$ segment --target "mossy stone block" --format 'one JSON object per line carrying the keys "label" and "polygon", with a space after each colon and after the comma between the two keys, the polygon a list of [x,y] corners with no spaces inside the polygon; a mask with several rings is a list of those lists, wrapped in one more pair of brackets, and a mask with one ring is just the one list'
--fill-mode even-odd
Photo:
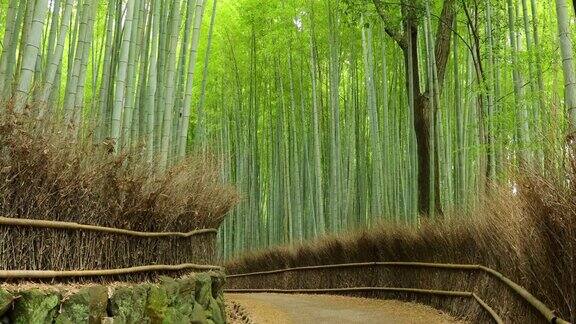
{"label": "mossy stone block", "polygon": [[193,324],[208,324],[210,323],[207,318],[206,314],[206,310],[202,307],[202,305],[195,301],[190,319],[190,323]]}
{"label": "mossy stone block", "polygon": [[84,323],[88,323],[89,319],[90,311],[89,307],[90,299],[89,292],[85,289],[75,293],[62,301],[60,309],[60,313],[55,320],[56,324],[65,324]]}
{"label": "mossy stone block", "polygon": [[10,292],[4,289],[0,289],[0,317],[6,313],[7,311],[12,305],[15,298],[13,294]]}
{"label": "mossy stone block", "polygon": [[216,299],[212,298],[210,301],[209,309],[208,310],[210,313],[208,317],[210,319],[215,323],[218,324],[224,324],[225,322],[225,315],[224,310],[220,305]]}
{"label": "mossy stone block", "polygon": [[11,316],[13,323],[17,324],[21,323],[24,324],[33,323],[37,324],[48,323],[52,323],[56,315],[60,301],[60,295],[54,292],[42,291],[38,289],[33,289],[20,292],[20,298],[16,301],[14,309]]}
{"label": "mossy stone block", "polygon": [[212,298],[216,298],[223,293],[223,291],[225,283],[225,277],[223,273],[221,272],[212,272],[209,274],[211,279],[212,285]]}
{"label": "mossy stone block", "polygon": [[194,295],[196,285],[194,279],[184,278],[186,279],[175,280],[164,276],[160,281],[159,285],[155,285],[151,286],[148,297],[148,303],[146,309],[147,314],[152,323],[189,323],[192,315],[194,304]]}
{"label": "mossy stone block", "polygon": [[191,305],[195,299],[196,284],[196,280],[195,276],[189,276],[175,280],[178,286],[178,294],[179,298],[184,299],[182,300],[190,299],[190,301]]}
{"label": "mossy stone block", "polygon": [[149,318],[146,315],[146,309],[148,297],[149,285],[136,285],[138,286],[116,288],[110,300],[110,309],[115,322],[131,324],[134,323],[146,323],[150,322]]}
{"label": "mossy stone block", "polygon": [[90,309],[89,324],[100,324],[102,319],[107,316],[108,298],[108,288],[104,286],[94,286],[87,288],[90,295],[90,301],[89,305]]}
{"label": "mossy stone block", "polygon": [[195,290],[196,284],[195,279],[191,278],[187,278],[189,279],[178,282],[178,290],[174,297],[174,302],[170,305],[175,314],[179,314],[185,318],[189,318],[192,316],[192,312],[194,308],[195,298]]}
{"label": "mossy stone block", "polygon": [[181,289],[181,284],[176,280],[170,277],[163,276],[161,277],[160,278],[159,283],[162,288],[166,290],[167,294],[173,298],[175,298],[179,293]]}
{"label": "mossy stone block", "polygon": [[148,295],[148,299],[146,307],[146,313],[152,323],[162,323],[167,313],[170,303],[170,298],[165,288],[161,286],[151,285]]}
{"label": "mossy stone block", "polygon": [[186,324],[190,323],[190,317],[186,315],[177,308],[171,307],[167,309],[166,315],[163,320],[162,324]]}
{"label": "mossy stone block", "polygon": [[195,300],[205,308],[209,307],[210,300],[212,297],[212,283],[210,275],[204,273],[196,274],[196,281]]}
{"label": "mossy stone block", "polygon": [[56,319],[56,324],[88,323],[92,324],[101,323],[101,319],[107,316],[107,300],[108,302],[107,288],[103,286],[91,286],[82,289],[62,301],[59,314]]}

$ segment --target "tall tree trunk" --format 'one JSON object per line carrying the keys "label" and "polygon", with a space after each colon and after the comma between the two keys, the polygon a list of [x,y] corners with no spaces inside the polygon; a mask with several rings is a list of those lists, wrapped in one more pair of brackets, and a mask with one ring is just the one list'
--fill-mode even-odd
{"label": "tall tree trunk", "polygon": [[[438,169],[438,163],[433,167],[437,170],[432,174],[430,168],[431,154],[437,154],[430,149],[430,126],[431,115],[437,108],[432,105],[430,101],[431,90],[428,85],[426,92],[420,92],[420,80],[417,18],[413,7],[406,4],[402,5],[403,23],[404,27],[402,32],[394,26],[388,25],[390,20],[384,4],[381,0],[373,0],[378,12],[385,24],[385,30],[391,38],[395,40],[403,51],[406,73],[406,87],[408,93],[413,93],[414,128],[417,145],[418,175],[417,179],[418,193],[418,212],[423,215],[431,214],[430,206],[435,206],[435,213],[442,214],[441,210]],[[437,91],[441,93],[443,86],[445,72],[450,50],[452,33],[452,25],[455,17],[454,0],[445,0],[441,11],[434,44],[435,58],[435,67],[437,72],[438,87]],[[430,197],[430,192],[434,193],[434,197]],[[432,192],[431,185],[435,187]],[[434,174],[432,180],[430,175]]]}

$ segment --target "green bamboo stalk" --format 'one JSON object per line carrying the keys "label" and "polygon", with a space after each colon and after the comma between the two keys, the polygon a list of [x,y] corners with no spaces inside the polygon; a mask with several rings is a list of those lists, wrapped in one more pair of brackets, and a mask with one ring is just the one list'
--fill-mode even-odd
{"label": "green bamboo stalk", "polygon": [[65,6],[61,24],[58,34],[58,39],[56,43],[54,52],[49,58],[43,82],[44,82],[40,96],[36,100],[39,105],[39,110],[38,115],[40,119],[43,119],[45,115],[50,95],[57,80],[56,79],[57,72],[62,63],[62,59],[64,51],[65,43],[70,25],[73,4],[73,0],[67,0]]}
{"label": "green bamboo stalk", "polygon": [[565,0],[556,0],[556,7],[558,30],[562,60],[562,64],[564,79],[565,103],[568,113],[568,121],[569,127],[567,137],[570,145],[574,147],[576,136],[576,73],[574,69],[574,65],[573,50],[569,22],[568,6]]}
{"label": "green bamboo stalk", "polygon": [[132,44],[131,33],[133,26],[134,9],[136,0],[128,0],[126,7],[126,12],[124,20],[124,29],[118,61],[118,70],[115,80],[114,78],[115,87],[112,113],[111,128],[111,138],[114,142],[115,151],[119,149],[121,130],[121,119],[124,108],[126,91],[127,70],[129,53]]}
{"label": "green bamboo stalk", "polygon": [[313,146],[314,168],[315,186],[314,191],[315,191],[317,230],[319,235],[325,234],[326,229],[324,207],[323,177],[322,172],[322,164],[321,149],[319,112],[317,86],[317,68],[314,37],[311,35],[311,44],[310,48],[311,52],[311,86],[312,96],[313,118]]}
{"label": "green bamboo stalk", "polygon": [[25,47],[22,53],[22,62],[19,75],[19,81],[16,89],[14,109],[15,113],[22,113],[28,99],[32,85],[39,51],[42,37],[42,31],[44,27],[44,21],[47,13],[48,5],[46,0],[36,0],[34,7],[34,14],[28,27],[25,29],[26,35]]}
{"label": "green bamboo stalk", "polygon": [[[197,145],[203,149],[206,145],[206,132],[204,107],[206,95],[206,88],[208,76],[210,53],[215,22],[217,4],[217,0],[213,0],[213,4],[210,23],[205,58],[203,72],[203,76],[200,95],[197,112],[197,120],[195,141]],[[180,139],[180,146],[179,153],[182,154],[182,146],[186,144],[181,142],[186,140],[183,135]],[[187,125],[188,120],[183,118],[183,123]]]}
{"label": "green bamboo stalk", "polygon": [[130,47],[128,58],[126,90],[126,96],[124,106],[122,126],[122,137],[119,146],[129,148],[131,144],[131,133],[132,127],[133,111],[135,108],[135,104],[136,90],[135,85],[137,81],[138,70],[137,70],[139,62],[141,47],[139,29],[138,27],[142,24],[140,16],[141,8],[144,4],[144,1],[140,1],[138,5],[135,9],[134,15],[132,23],[134,25],[131,30],[131,34],[130,38],[132,41],[134,46]]}
{"label": "green bamboo stalk", "polygon": [[[196,5],[196,10],[194,16],[194,23],[190,53],[188,65],[188,73],[186,85],[185,97],[182,110],[182,120],[187,121],[190,116],[190,110],[192,103],[192,95],[195,73],[196,62],[202,17],[204,8],[204,0],[197,0]],[[186,152],[186,142],[188,134],[189,123],[183,122],[180,134],[178,135],[180,138],[179,142],[178,155],[180,157],[184,156]]]}
{"label": "green bamboo stalk", "polygon": [[372,171],[371,216],[382,216],[383,211],[382,198],[382,190],[383,186],[382,175],[382,155],[379,126],[379,121],[376,103],[376,90],[374,82],[374,78],[372,41],[372,32],[371,27],[365,27],[362,31],[362,39],[364,56],[365,74],[365,82],[367,91],[367,95],[370,127],[370,140]]}
{"label": "green bamboo stalk", "polygon": [[7,11],[6,16],[5,29],[2,41],[2,50],[0,56],[0,102],[4,101],[8,98],[3,98],[6,94],[4,90],[7,83],[10,83],[8,68],[9,57],[11,54],[11,49],[15,47],[18,31],[17,29],[19,25],[17,22],[18,11],[18,7],[22,7],[24,2],[20,2],[20,6],[18,6],[18,0],[10,0]]}

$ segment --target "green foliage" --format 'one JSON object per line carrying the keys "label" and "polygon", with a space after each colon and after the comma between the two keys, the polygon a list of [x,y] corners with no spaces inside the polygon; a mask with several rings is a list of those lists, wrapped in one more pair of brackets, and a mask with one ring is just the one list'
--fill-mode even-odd
{"label": "green foliage", "polygon": [[351,27],[352,26],[359,24],[362,16],[367,14],[369,15],[374,14],[374,10],[373,5],[371,0],[344,0],[341,5],[344,16],[344,21],[348,23]]}

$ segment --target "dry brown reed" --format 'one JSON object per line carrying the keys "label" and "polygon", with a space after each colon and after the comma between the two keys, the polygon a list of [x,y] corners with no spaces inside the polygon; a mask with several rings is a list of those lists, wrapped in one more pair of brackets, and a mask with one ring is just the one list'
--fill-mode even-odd
{"label": "dry brown reed", "polygon": [[[302,266],[358,262],[391,261],[479,264],[495,269],[525,288],[565,319],[573,322],[576,315],[576,285],[574,269],[576,265],[576,172],[570,171],[547,177],[534,175],[514,177],[517,191],[514,195],[510,185],[496,187],[473,212],[454,213],[441,220],[423,220],[416,226],[385,225],[354,234],[329,237],[293,248],[283,247],[255,253],[230,262],[226,266],[228,273],[242,273]],[[543,323],[543,318],[521,298],[498,280],[478,271],[437,270],[405,267],[365,267],[358,268],[313,270],[251,277],[230,278],[228,288],[270,288],[287,289],[371,286],[405,287],[476,292],[484,300],[508,323]],[[449,298],[387,293],[372,293],[367,296],[414,300],[434,306],[476,323],[489,322],[487,314],[471,299]]]}
{"label": "dry brown reed", "polygon": [[[159,172],[156,164],[148,161],[140,148],[114,153],[110,141],[94,144],[90,137],[72,141],[69,131],[21,118],[6,117],[0,121],[0,216],[7,217],[63,221],[149,232],[185,232],[202,228],[217,228],[227,213],[237,202],[238,196],[234,188],[221,180],[217,158],[209,154],[197,154],[176,164],[164,172]],[[82,270],[123,268],[142,265],[194,263],[209,264],[215,260],[215,233],[206,233],[185,238],[179,237],[149,238],[81,230],[70,230],[8,226],[0,226],[0,270]],[[142,280],[154,275],[145,273],[117,278],[107,278],[102,280]]]}
{"label": "dry brown reed", "polygon": [[238,196],[234,188],[221,180],[217,158],[210,154],[194,155],[174,165],[165,172],[158,172],[156,163],[149,163],[140,148],[111,154],[111,144],[108,140],[94,145],[91,140],[71,141],[66,131],[61,131],[56,127],[40,132],[34,131],[34,123],[12,120],[0,120],[0,204],[0,214],[7,217],[68,221],[86,224],[146,231],[172,231],[185,232],[200,228],[217,228],[226,214],[237,202]]}

